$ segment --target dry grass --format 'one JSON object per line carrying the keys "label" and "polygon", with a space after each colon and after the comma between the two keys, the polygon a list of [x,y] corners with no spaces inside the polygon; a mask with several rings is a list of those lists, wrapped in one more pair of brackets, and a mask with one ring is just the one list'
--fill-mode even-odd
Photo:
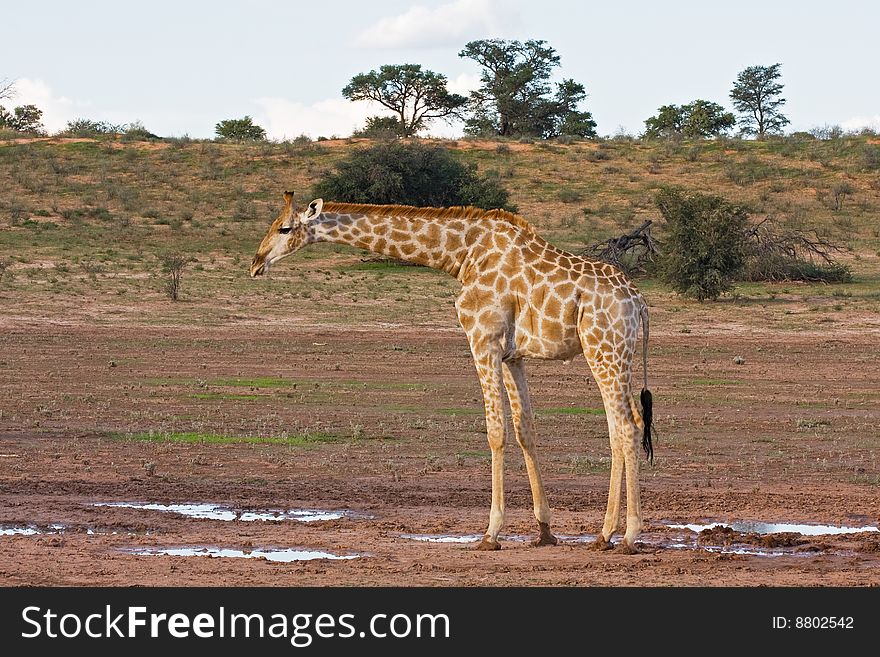
{"label": "dry grass", "polygon": [[[319,245],[297,255],[265,281],[250,281],[246,269],[253,251],[281,204],[281,190],[295,189],[304,201],[312,185],[345,154],[368,143],[364,140],[243,145],[177,140],[146,142],[54,139],[0,142],[0,249],[4,254],[0,295],[15,297],[19,313],[51,302],[60,313],[81,311],[84,299],[102,301],[96,321],[112,321],[134,315],[142,322],[184,321],[208,324],[278,318],[299,314],[318,322],[358,324],[374,320],[453,324],[454,280],[429,270],[362,263],[363,254],[339,245]],[[880,256],[880,232],[873,218],[880,214],[880,191],[867,137],[822,141],[777,140],[758,143],[730,140],[672,144],[617,141],[546,145],[463,140],[449,143],[463,159],[476,163],[481,171],[498,170],[520,211],[547,239],[572,251],[659,215],[652,199],[661,185],[677,185],[721,195],[750,207],[756,219],[770,214],[787,227],[812,228],[855,249],[849,258],[857,283],[844,287],[846,304],[863,299],[876,305]],[[183,245],[195,261],[184,274],[178,303],[171,309],[165,304],[160,256]],[[743,285],[737,289],[738,300],[786,297],[786,286]],[[822,287],[794,287],[794,293],[823,301],[830,290]],[[843,181],[851,191],[840,208],[827,200]],[[649,280],[640,285],[655,294],[667,293]]]}

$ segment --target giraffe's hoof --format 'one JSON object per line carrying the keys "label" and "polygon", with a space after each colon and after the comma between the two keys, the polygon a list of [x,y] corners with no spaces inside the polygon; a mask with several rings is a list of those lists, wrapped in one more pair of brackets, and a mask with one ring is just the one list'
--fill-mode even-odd
{"label": "giraffe's hoof", "polygon": [[631,555],[640,553],[639,549],[633,544],[630,544],[624,541],[622,541],[614,548],[614,552],[618,554]]}
{"label": "giraffe's hoof", "polygon": [[532,542],[532,546],[548,546],[557,545],[559,541],[551,532],[548,523],[540,522],[539,525],[540,533],[538,538]]}
{"label": "giraffe's hoof", "polygon": [[611,550],[614,546],[609,539],[605,539],[600,533],[594,542],[590,544],[593,549],[602,551]]}
{"label": "giraffe's hoof", "polygon": [[488,535],[484,536],[480,543],[476,546],[476,550],[481,551],[495,551],[501,549],[501,544],[496,540],[491,539]]}

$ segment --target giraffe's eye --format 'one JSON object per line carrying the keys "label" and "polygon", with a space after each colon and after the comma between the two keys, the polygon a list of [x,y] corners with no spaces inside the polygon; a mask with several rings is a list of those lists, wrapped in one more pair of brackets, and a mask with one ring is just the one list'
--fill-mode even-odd
{"label": "giraffe's eye", "polygon": [[279,228],[279,232],[283,234],[287,234],[291,232],[291,226],[282,226]]}

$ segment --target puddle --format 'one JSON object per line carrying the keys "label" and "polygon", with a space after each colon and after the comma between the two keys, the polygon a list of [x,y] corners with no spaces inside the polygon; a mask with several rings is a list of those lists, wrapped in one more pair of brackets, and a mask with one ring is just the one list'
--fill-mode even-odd
{"label": "puddle", "polygon": [[592,534],[578,535],[561,535],[555,535],[559,541],[563,543],[592,543],[596,540],[597,536]]}
{"label": "puddle", "polygon": [[19,535],[33,535],[46,533],[34,527],[0,527],[0,536]]}
{"label": "puddle", "polygon": [[0,536],[21,535],[30,535],[53,534],[60,533],[65,529],[65,525],[55,524],[43,527],[39,527],[34,525],[20,526],[0,526]]}
{"label": "puddle", "polygon": [[174,513],[196,519],[205,519],[227,521],[242,521],[246,522],[261,521],[289,521],[310,522],[335,520],[347,517],[365,517],[348,510],[336,511],[308,510],[303,509],[293,510],[241,510],[215,504],[199,503],[179,504],[140,503],[126,502],[107,502],[103,503],[94,503],[94,506],[104,507],[127,508]]}
{"label": "puddle", "polygon": [[726,547],[707,545],[698,545],[691,543],[668,543],[661,546],[670,549],[695,550],[706,550],[704,551],[720,554],[731,554],[767,557],[790,556],[799,554],[803,556],[809,556],[809,553],[797,553],[791,550],[762,548],[739,546],[730,546]]}
{"label": "puddle", "polygon": [[476,542],[482,539],[483,534],[455,535],[423,534],[401,534],[399,538],[418,541],[436,543],[467,543]]}
{"label": "puddle", "polygon": [[880,528],[874,526],[852,527],[828,525],[797,524],[785,523],[768,523],[753,521],[742,521],[730,523],[714,523],[702,525],[698,524],[667,524],[666,526],[672,529],[686,529],[696,533],[706,530],[710,530],[718,528],[727,528],[740,533],[756,533],[762,535],[780,533],[795,533],[807,536],[818,536],[850,534],[868,532],[879,532]]}
{"label": "puddle", "polygon": [[[400,534],[399,537],[410,540],[435,543],[457,543],[461,544],[477,542],[483,538],[484,534],[455,535],[433,534]],[[502,535],[498,537],[498,541],[518,541],[522,542],[530,540],[528,536],[514,535],[506,536]]]}
{"label": "puddle", "polygon": [[[97,535],[114,535],[122,533],[133,534],[138,533],[130,530],[123,532],[116,530],[104,530],[87,527],[84,529],[81,527],[73,527],[61,524],[51,524],[44,526],[28,525],[10,526],[8,525],[0,526],[0,536],[21,535],[38,535],[72,533],[83,533],[90,536]],[[150,535],[150,532],[145,532],[144,535]]]}
{"label": "puddle", "polygon": [[261,558],[273,562],[287,563],[320,559],[337,560],[349,560],[357,558],[362,555],[338,555],[328,552],[309,550],[287,549],[255,549],[246,551],[242,550],[216,547],[178,547],[176,548],[147,548],[121,549],[126,553],[139,556],[202,556],[222,558]]}

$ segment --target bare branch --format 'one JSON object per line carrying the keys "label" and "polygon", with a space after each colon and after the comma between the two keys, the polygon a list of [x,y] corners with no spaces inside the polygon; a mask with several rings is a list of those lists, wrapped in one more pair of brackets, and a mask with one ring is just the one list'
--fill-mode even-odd
{"label": "bare branch", "polygon": [[9,99],[13,98],[16,94],[15,85],[15,80],[11,80],[7,78],[2,78],[0,81],[0,100],[5,99]]}
{"label": "bare branch", "polygon": [[657,243],[651,233],[651,226],[654,220],[645,220],[643,224],[629,233],[597,243],[580,251],[580,254],[614,265],[626,273],[643,272],[645,263],[653,261],[654,257],[659,251]]}
{"label": "bare branch", "polygon": [[845,280],[848,270],[835,259],[835,255],[846,252],[846,248],[830,241],[813,230],[807,231],[779,227],[768,217],[746,230],[746,238],[750,248],[749,264],[746,270],[746,278],[752,280],[782,281],[787,280],[799,280],[827,282],[838,278]]}

